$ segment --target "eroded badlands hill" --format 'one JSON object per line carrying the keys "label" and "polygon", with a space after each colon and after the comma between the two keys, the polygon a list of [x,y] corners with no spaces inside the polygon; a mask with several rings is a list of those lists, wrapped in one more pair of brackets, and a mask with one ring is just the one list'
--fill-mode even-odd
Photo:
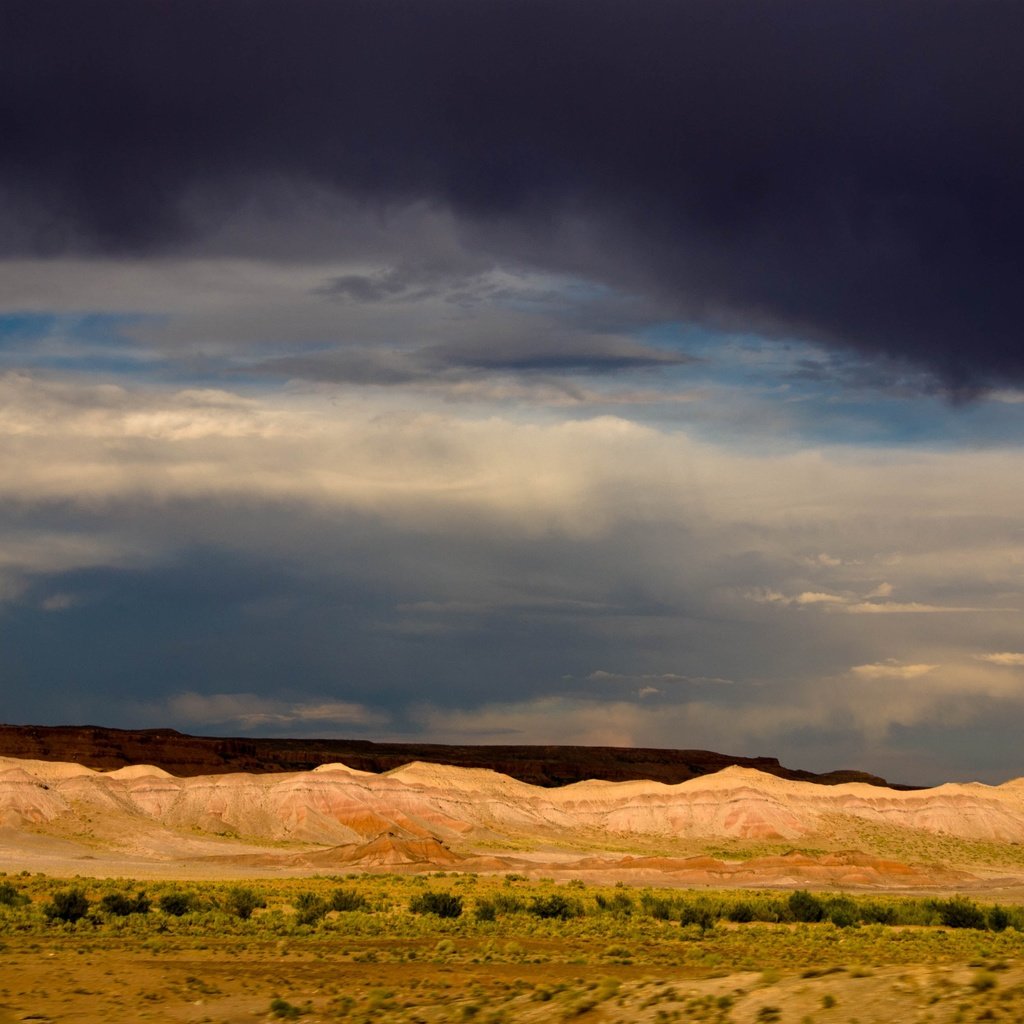
{"label": "eroded badlands hill", "polygon": [[[140,865],[176,871],[200,863],[211,871],[452,868],[491,871],[531,868],[651,879],[662,876],[740,884],[816,879],[823,884],[899,885],[950,884],[969,876],[954,869],[949,843],[972,844],[1012,852],[1024,839],[1024,779],[996,786],[950,784],[929,790],[900,791],[857,783],[824,787],[738,767],[682,783],[585,781],[558,788],[537,787],[489,770],[416,763],[379,775],[332,763],[302,773],[209,775],[180,778],[154,766],[131,766],[104,773],[76,764],[0,758],[0,856],[7,863],[30,861],[43,869],[59,864],[102,870],[118,859],[137,872]],[[737,855],[693,856],[732,843]],[[786,844],[816,852],[779,858]]]}
{"label": "eroded badlands hill", "polygon": [[337,739],[228,738],[190,736],[172,729],[124,730],[90,726],[24,726],[0,724],[0,756],[71,762],[106,770],[142,763],[156,765],[177,776],[243,772],[308,771],[323,763],[341,762],[360,770],[381,773],[415,761],[494,770],[534,785],[559,786],[594,778],[610,781],[645,780],[676,783],[738,765],[785,778],[828,784],[851,782],[887,785],[885,780],[865,772],[846,770],[819,774],[783,766],[773,757],[748,758],[702,750],[565,746],[497,746],[390,743]]}

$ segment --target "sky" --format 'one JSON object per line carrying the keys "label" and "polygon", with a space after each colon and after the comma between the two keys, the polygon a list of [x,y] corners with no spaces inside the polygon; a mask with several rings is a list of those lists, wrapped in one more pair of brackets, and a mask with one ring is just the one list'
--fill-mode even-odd
{"label": "sky", "polygon": [[1010,3],[758,0],[6,0],[0,13],[0,721],[164,728],[211,735],[285,735],[471,743],[570,743],[715,749],[815,770],[855,767],[911,784],[1024,776],[1024,309],[1024,6]]}

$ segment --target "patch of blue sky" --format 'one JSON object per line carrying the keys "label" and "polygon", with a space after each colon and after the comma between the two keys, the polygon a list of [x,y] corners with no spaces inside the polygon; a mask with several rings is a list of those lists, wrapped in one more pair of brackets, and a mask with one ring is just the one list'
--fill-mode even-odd
{"label": "patch of blue sky", "polygon": [[57,338],[86,343],[94,346],[135,344],[131,331],[138,326],[161,321],[162,317],[150,314],[114,312],[93,312],[77,314],[26,311],[18,312],[0,313],[0,347],[35,344]]}
{"label": "patch of blue sky", "polygon": [[771,445],[795,446],[824,445],[954,447],[1017,446],[1024,435],[1024,394],[999,392],[964,402],[951,401],[938,380],[914,366],[830,351],[798,339],[775,340],[754,335],[720,332],[687,323],[663,323],[640,331],[634,336],[644,344],[692,356],[693,362],[658,369],[642,399],[628,412],[629,417],[650,422],[672,422],[704,438],[756,446]]}
{"label": "patch of blue sky", "polygon": [[58,370],[109,375],[137,375],[152,373],[165,363],[162,357],[137,337],[137,329],[162,321],[161,317],[136,313],[107,313],[59,314],[32,311],[0,314],[0,363],[12,368]]}
{"label": "patch of blue sky", "polygon": [[144,348],[133,332],[142,325],[153,322],[160,318],[137,313],[72,313],[10,312],[0,314],[0,351],[21,353],[31,361],[37,356],[48,357],[60,352],[126,350]]}

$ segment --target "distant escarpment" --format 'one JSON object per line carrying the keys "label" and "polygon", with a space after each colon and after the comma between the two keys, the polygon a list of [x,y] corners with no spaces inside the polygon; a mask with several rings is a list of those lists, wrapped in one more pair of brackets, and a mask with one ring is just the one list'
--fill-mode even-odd
{"label": "distant escarpment", "polygon": [[748,768],[784,779],[830,785],[856,782],[902,789],[877,776],[861,771],[845,770],[817,773],[783,767],[776,758],[734,756],[707,751],[640,748],[511,745],[493,746],[371,742],[366,740],[197,737],[170,729],[126,730],[89,726],[24,726],[0,724],[0,756],[76,763],[103,771],[135,764],[151,764],[180,777],[238,772],[259,773],[308,771],[324,763],[341,762],[358,771],[383,773],[415,761],[491,770],[535,786],[558,787],[593,778],[613,782],[643,780],[674,784],[715,773],[733,765]]}

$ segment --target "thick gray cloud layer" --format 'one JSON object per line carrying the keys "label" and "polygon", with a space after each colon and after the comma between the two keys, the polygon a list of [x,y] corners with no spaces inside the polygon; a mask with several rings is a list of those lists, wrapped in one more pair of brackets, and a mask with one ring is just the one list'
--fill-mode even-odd
{"label": "thick gray cloud layer", "polygon": [[[641,288],[681,315],[913,358],[961,389],[1024,378],[1021,320],[1024,146],[1020,129],[1024,91],[1024,8],[1008,3],[714,2],[571,0],[433,0],[429,3],[248,0],[142,3],[132,0],[11,0],[0,15],[0,181],[4,249],[10,253],[145,252],[233,243],[257,255],[268,242],[264,229],[246,230],[247,218],[282,225],[301,212],[310,231],[290,243],[305,253],[346,248],[347,225],[335,201],[392,209],[423,202],[452,210],[494,254]],[[338,293],[392,295],[401,281],[350,276],[333,282]]]}
{"label": "thick gray cloud layer", "polygon": [[206,388],[169,392],[6,375],[1,381],[0,612],[4,617],[4,716],[18,720],[101,720],[111,724],[165,724],[214,733],[260,730],[493,742],[615,742],[779,752],[810,766],[865,765],[913,782],[956,774],[1007,777],[1015,742],[992,739],[1024,710],[1019,642],[1023,595],[1018,453],[887,453],[847,448],[750,455],[614,417],[541,422],[493,413],[482,416],[345,393],[338,408],[314,393],[247,398]]}

